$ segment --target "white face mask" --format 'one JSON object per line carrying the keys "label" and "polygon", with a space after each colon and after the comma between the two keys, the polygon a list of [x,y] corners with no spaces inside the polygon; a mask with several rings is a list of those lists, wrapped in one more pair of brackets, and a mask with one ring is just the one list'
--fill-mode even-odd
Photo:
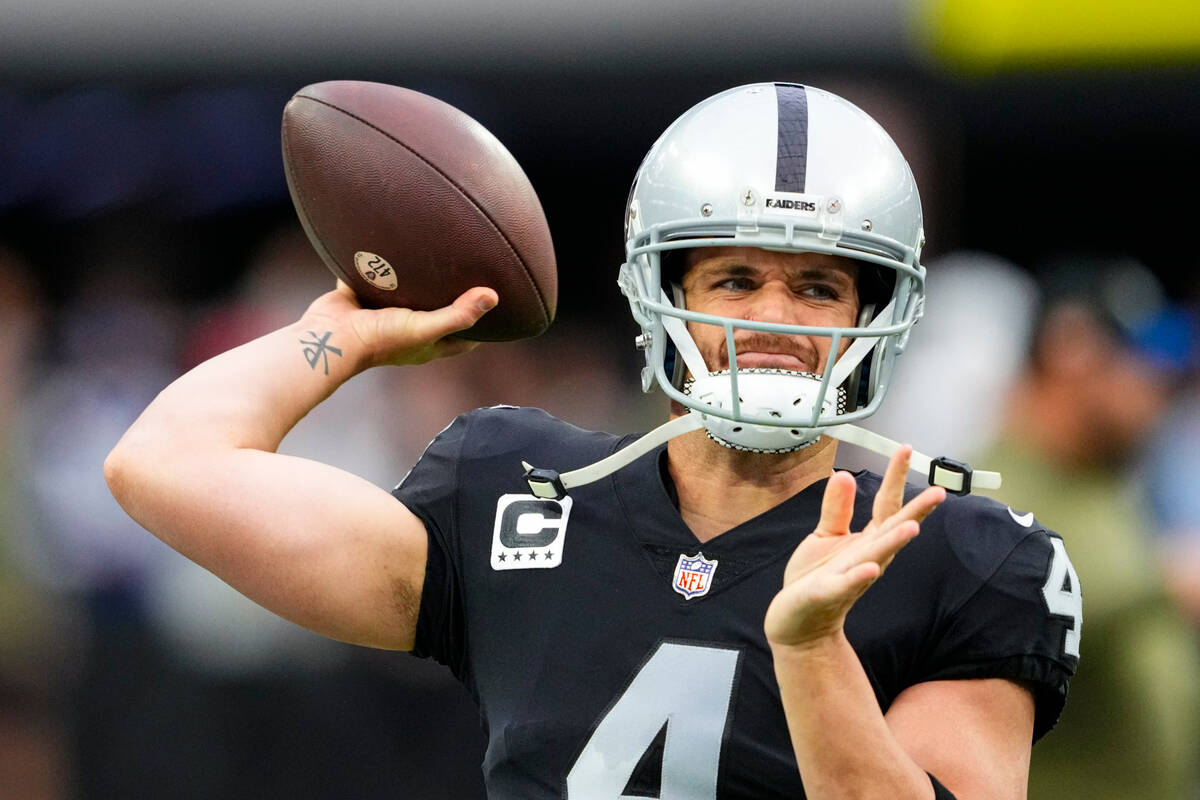
{"label": "white face mask", "polygon": [[[821,375],[773,369],[752,368],[737,371],[737,403],[735,408],[733,388],[729,370],[724,370],[696,379],[688,379],[683,391],[702,406],[737,417],[777,419],[812,416],[816,399],[821,396]],[[704,426],[710,438],[724,446],[739,450],[768,453],[790,452],[811,445],[821,434],[820,429],[805,427],[783,427],[750,423],[712,414],[704,414]],[[821,407],[821,416],[845,412],[845,391],[839,387],[835,398],[825,395]]]}

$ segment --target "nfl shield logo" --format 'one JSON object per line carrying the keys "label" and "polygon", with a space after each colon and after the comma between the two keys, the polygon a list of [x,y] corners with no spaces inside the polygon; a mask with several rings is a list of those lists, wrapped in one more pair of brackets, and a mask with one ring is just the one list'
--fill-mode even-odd
{"label": "nfl shield logo", "polygon": [[680,555],[673,575],[672,588],[688,600],[707,594],[712,584],[713,575],[718,564],[717,560],[709,560],[704,557],[701,551],[693,556]]}

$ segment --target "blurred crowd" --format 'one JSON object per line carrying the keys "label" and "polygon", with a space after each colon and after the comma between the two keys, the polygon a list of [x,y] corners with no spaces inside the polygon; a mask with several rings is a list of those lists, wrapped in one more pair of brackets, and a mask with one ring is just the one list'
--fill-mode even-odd
{"label": "blurred crowd", "polygon": [[[0,798],[416,798],[479,798],[482,739],[473,702],[443,669],[402,654],[376,652],[323,640],[263,611],[144,532],[119,509],[105,487],[99,465],[122,431],[171,378],[210,356],[292,321],[332,281],[297,229],[289,227],[266,239],[237,287],[215,302],[185,305],[144,276],[154,271],[118,264],[89,276],[64,303],[46,303],[28,265],[11,253],[0,254],[0,298],[6,334],[0,341],[0,434],[4,437],[0,535]],[[1060,726],[1035,747],[1030,797],[1196,798],[1200,739],[1200,335],[1194,298],[1168,298],[1150,271],[1127,259],[1083,257],[1018,267],[993,256],[962,252],[931,262],[927,315],[913,335],[884,409],[868,426],[933,455],[945,455],[1004,473],[1004,488],[994,495],[1018,512],[1030,511],[1064,537],[1083,588],[1082,665]],[[579,425],[625,432],[648,429],[660,419],[666,403],[638,391],[636,355],[613,320],[562,320],[539,340],[485,346],[466,356],[415,368],[376,369],[347,384],[288,435],[283,451],[335,464],[390,489],[419,456],[424,445],[458,412],[498,403],[540,406]],[[841,465],[879,467],[868,455],[845,447]]]}

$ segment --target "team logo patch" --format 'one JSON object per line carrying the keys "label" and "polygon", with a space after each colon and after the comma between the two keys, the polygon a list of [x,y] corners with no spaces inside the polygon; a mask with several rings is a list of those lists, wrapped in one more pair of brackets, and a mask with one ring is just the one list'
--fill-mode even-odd
{"label": "team logo patch", "polygon": [[547,569],[559,566],[562,562],[565,537],[572,500],[569,496],[559,500],[539,498],[530,494],[507,494],[498,498],[490,560],[493,570]]}
{"label": "team logo patch", "polygon": [[712,584],[712,580],[719,561],[706,559],[700,551],[694,556],[680,555],[674,573],[672,581],[672,588],[688,600],[707,594]]}

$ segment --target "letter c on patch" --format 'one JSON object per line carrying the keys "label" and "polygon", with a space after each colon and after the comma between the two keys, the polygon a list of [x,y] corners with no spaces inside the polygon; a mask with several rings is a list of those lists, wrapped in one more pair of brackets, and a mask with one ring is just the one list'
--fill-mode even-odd
{"label": "letter c on patch", "polygon": [[562,506],[559,501],[547,499],[522,499],[510,502],[502,509],[499,534],[500,543],[507,548],[530,548],[543,547],[553,542],[560,534],[565,524]]}

